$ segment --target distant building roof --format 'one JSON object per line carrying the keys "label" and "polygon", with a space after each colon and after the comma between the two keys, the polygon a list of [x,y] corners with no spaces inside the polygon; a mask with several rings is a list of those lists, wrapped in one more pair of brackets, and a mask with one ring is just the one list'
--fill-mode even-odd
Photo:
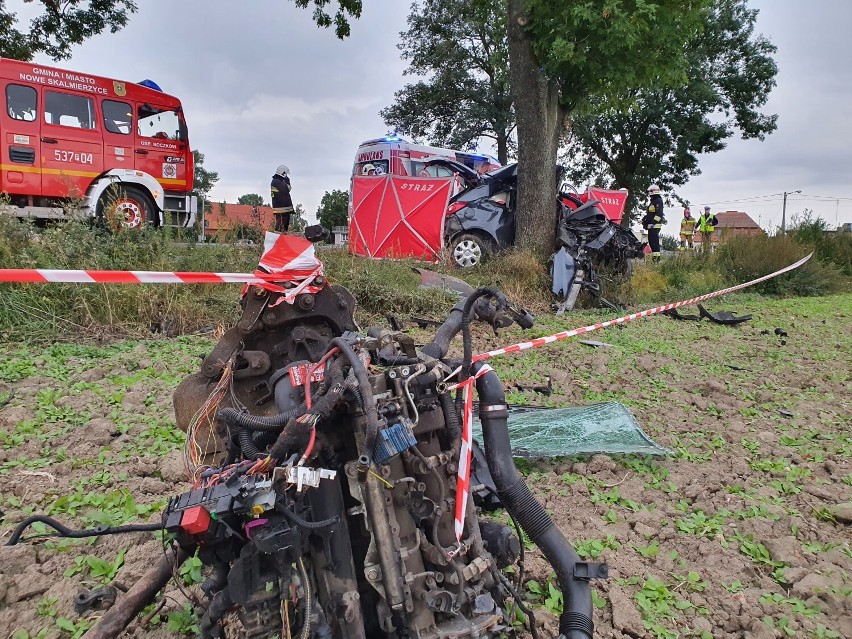
{"label": "distant building roof", "polygon": [[[268,206],[260,206],[220,203],[213,201],[211,205],[211,211],[205,214],[206,229],[208,233],[232,228],[236,225],[241,224],[262,229],[270,229],[273,223],[273,215],[272,208]],[[222,209],[224,204],[224,212]]]}
{"label": "distant building roof", "polygon": [[718,222],[717,228],[729,228],[744,229],[751,228],[760,229],[759,225],[745,212],[735,211],[724,211],[716,214]]}

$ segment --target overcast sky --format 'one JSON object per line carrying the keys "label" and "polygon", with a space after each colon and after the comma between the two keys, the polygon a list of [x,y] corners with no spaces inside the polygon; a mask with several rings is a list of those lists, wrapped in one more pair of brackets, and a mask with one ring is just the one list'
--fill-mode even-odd
{"label": "overcast sky", "polygon": [[[279,162],[290,166],[294,197],[313,217],[324,190],[347,189],[354,154],[360,142],[388,132],[378,113],[405,82],[397,42],[410,7],[405,0],[365,0],[363,17],[352,25],[352,36],[341,43],[331,31],[316,28],[308,11],[298,9],[286,0],[254,0],[238,3],[221,0],[139,0],[139,11],[122,32],[98,36],[78,47],[71,59],[56,66],[126,80],[151,79],[183,101],[193,147],[205,154],[205,167],[218,171],[221,178],[211,196],[233,202],[241,194],[255,192],[269,198],[269,180]],[[847,32],[852,21],[852,0],[753,0],[751,4],[761,10],[757,28],[778,46],[779,82],[766,109],[779,115],[779,129],[763,142],[733,140],[726,150],[701,158],[702,173],[679,192],[697,205],[712,204],[715,211],[731,209],[748,211],[765,229],[780,225],[782,191],[803,191],[788,198],[788,216],[809,207],[831,223],[852,221],[852,117],[852,39]],[[666,213],[673,233],[681,208]],[[7,2],[11,10],[26,11],[21,0]]]}

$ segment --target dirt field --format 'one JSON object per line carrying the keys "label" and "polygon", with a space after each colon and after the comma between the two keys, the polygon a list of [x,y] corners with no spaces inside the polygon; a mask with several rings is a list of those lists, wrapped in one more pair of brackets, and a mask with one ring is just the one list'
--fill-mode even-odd
{"label": "dirt field", "polygon": [[[615,398],[629,405],[650,435],[677,453],[666,459],[594,457],[523,465],[536,492],[583,556],[609,563],[611,579],[596,583],[596,637],[852,637],[852,424],[849,393],[852,374],[852,295],[823,298],[772,300],[749,295],[720,301],[711,306],[754,314],[752,322],[733,328],[654,317],[590,335],[612,347],[593,349],[574,340],[493,362],[514,403],[573,405]],[[46,512],[76,527],[153,520],[169,495],[183,490],[182,434],[174,429],[170,394],[182,377],[195,370],[213,342],[201,336],[133,342],[35,347],[4,344],[0,351],[0,544],[7,539],[13,524],[29,514]],[[77,639],[93,621],[74,613],[71,601],[81,588],[106,583],[132,584],[162,550],[160,541],[147,533],[88,541],[49,540],[0,549],[0,637]],[[162,613],[130,631],[138,639],[192,633],[193,620],[178,586],[170,587]],[[561,601],[538,551],[528,551],[529,596],[548,633],[556,628],[548,612],[560,609]],[[587,313],[539,321],[533,337],[579,326],[610,315]],[[477,336],[479,351],[523,338],[517,331],[495,337],[482,329]],[[518,390],[543,383],[550,375],[555,392],[549,396]],[[188,564],[182,579],[189,585],[197,580],[197,567]]]}

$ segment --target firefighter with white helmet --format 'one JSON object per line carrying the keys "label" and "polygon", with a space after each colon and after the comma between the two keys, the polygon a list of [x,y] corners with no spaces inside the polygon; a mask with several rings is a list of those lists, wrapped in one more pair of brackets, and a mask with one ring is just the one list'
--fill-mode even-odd
{"label": "firefighter with white helmet", "polygon": [[291,184],[289,176],[290,171],[287,166],[282,164],[278,166],[272,178],[271,187],[271,198],[274,217],[274,231],[277,233],[285,233],[289,230],[290,219],[294,209],[290,193],[291,189]]}
{"label": "firefighter with white helmet", "polygon": [[648,242],[650,246],[652,259],[659,262],[661,256],[660,237],[661,230],[666,221],[664,214],[664,206],[659,185],[655,184],[651,184],[648,189],[649,201],[645,216],[641,219],[642,227],[648,232]]}
{"label": "firefighter with white helmet", "polygon": [[376,167],[370,163],[365,163],[362,168],[362,175],[367,176],[373,176],[377,174]]}

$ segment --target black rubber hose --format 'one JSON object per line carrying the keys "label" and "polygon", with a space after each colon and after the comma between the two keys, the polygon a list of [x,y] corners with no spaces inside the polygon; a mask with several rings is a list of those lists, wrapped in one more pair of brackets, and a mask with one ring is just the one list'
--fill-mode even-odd
{"label": "black rubber hose", "polygon": [[593,635],[593,611],[591,591],[588,579],[574,576],[575,565],[581,560],[572,546],[561,533],[543,507],[532,494],[514,464],[508,430],[508,411],[502,384],[495,372],[489,371],[475,382],[480,400],[480,414],[487,462],[502,503],[509,512],[514,515],[531,540],[538,545],[555,570],[564,598],[564,611],[560,618],[560,633],[568,639],[591,639]]}
{"label": "black rubber hose", "polygon": [[201,639],[222,639],[224,636],[224,630],[217,624],[221,619],[234,605],[228,587],[226,586],[216,594],[199,623],[200,635]]}
{"label": "black rubber hose", "polygon": [[446,392],[439,394],[439,400],[450,439],[454,441],[462,436],[462,428],[459,420],[458,411],[454,401]]}
{"label": "black rubber hose", "polygon": [[254,459],[258,457],[261,453],[260,449],[254,441],[251,431],[245,428],[238,428],[238,440],[242,454],[245,458]]}
{"label": "black rubber hose", "polygon": [[505,296],[498,290],[488,287],[480,287],[473,292],[465,301],[462,312],[461,327],[463,338],[463,360],[461,373],[459,379],[463,381],[469,377],[472,364],[472,339],[470,331],[471,312],[475,303],[482,297],[492,297],[496,299],[499,306],[505,307],[507,303]]}
{"label": "black rubber hose", "polygon": [[56,530],[59,535],[53,535],[49,533],[40,533],[33,536],[57,536],[69,538],[80,538],[137,532],[147,532],[160,530],[164,527],[162,523],[150,524],[136,524],[120,526],[99,526],[93,529],[78,530],[69,528],[52,518],[44,515],[33,515],[18,523],[5,546],[15,546],[19,541],[24,531],[34,523],[40,522]]}
{"label": "black rubber hose", "polygon": [[446,354],[449,349],[449,344],[461,328],[462,313],[466,300],[460,300],[451,310],[446,320],[437,330],[432,341],[421,349],[422,353],[436,359],[442,359]]}
{"label": "black rubber hose", "polygon": [[368,463],[372,463],[372,456],[379,428],[379,422],[375,399],[373,395],[366,368],[350,344],[338,336],[330,341],[330,346],[335,346],[339,348],[342,354],[349,362],[356,378],[363,401],[363,408],[366,415],[367,425],[365,437],[364,450],[358,452],[368,458]]}
{"label": "black rubber hose", "polygon": [[308,530],[319,530],[327,528],[340,522],[340,516],[335,516],[328,519],[314,522],[306,520],[297,515],[291,510],[284,508],[281,511],[286,519],[298,527]]}
{"label": "black rubber hose", "polygon": [[226,562],[217,562],[213,564],[211,572],[201,586],[202,591],[211,597],[224,588],[227,584],[230,567]]}
{"label": "black rubber hose", "polygon": [[219,419],[238,428],[254,431],[269,431],[274,432],[281,431],[291,419],[294,419],[304,414],[307,409],[304,403],[293,409],[276,415],[266,417],[253,415],[245,412],[242,412],[230,407],[222,409],[218,415]]}
{"label": "black rubber hose", "polygon": [[401,355],[396,355],[392,356],[379,358],[382,365],[391,366],[416,365],[421,363],[419,359],[415,357],[414,358]]}

